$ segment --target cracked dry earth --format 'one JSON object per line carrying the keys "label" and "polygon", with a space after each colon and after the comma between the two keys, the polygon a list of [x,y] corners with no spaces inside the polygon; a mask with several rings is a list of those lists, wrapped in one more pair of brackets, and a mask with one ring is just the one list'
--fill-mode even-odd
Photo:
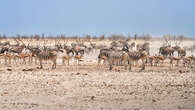
{"label": "cracked dry earth", "polygon": [[87,67],[76,70],[67,70],[59,67],[57,70],[44,69],[42,70],[35,69],[32,71],[23,71],[19,69],[6,70],[5,68],[0,70],[0,110],[69,110],[195,110],[195,71],[193,70],[183,73],[179,73],[177,68],[173,71],[152,71],[138,72],[116,71],[110,72],[105,69],[104,70],[96,69],[84,69],[87,68],[93,68],[91,67]]}

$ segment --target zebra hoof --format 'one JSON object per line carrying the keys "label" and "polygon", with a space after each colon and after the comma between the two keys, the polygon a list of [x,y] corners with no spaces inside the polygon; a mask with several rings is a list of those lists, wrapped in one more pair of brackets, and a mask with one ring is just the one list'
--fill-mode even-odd
{"label": "zebra hoof", "polygon": [[44,69],[41,67],[37,67],[37,69]]}
{"label": "zebra hoof", "polygon": [[140,71],[144,71],[145,69],[146,68],[142,68],[141,70],[140,68]]}

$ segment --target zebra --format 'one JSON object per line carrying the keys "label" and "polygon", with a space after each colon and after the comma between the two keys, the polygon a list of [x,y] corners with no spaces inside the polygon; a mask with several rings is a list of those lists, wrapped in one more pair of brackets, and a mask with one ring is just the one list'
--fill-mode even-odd
{"label": "zebra", "polygon": [[122,51],[112,51],[114,50],[111,51],[107,53],[108,57],[107,56],[108,60],[107,58],[109,65],[109,70],[111,71],[112,70],[114,65],[119,66],[125,66],[125,70],[127,67],[128,62],[127,64],[128,56],[128,54],[126,52]]}
{"label": "zebra", "polygon": [[146,51],[149,56],[150,54],[150,43],[148,42],[143,43],[145,44],[137,44],[137,50],[140,51]]}
{"label": "zebra", "polygon": [[43,67],[42,63],[44,59],[45,60],[51,60],[53,62],[52,69],[55,69],[56,67],[57,58],[57,54],[58,50],[53,49],[53,50],[45,48],[41,50],[42,49],[36,48],[32,48],[29,46],[26,48],[28,49],[34,54],[35,54],[38,59],[40,63],[40,69],[44,68]]}
{"label": "zebra", "polygon": [[145,70],[145,62],[147,61],[145,61],[147,58],[147,52],[145,51],[132,51],[128,52],[128,57],[129,67],[129,71],[131,71],[132,62],[140,60],[142,61],[142,66],[141,70]]}

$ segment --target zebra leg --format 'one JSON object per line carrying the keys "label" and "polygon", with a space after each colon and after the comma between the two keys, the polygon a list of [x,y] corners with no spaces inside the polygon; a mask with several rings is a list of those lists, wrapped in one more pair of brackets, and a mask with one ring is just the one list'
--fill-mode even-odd
{"label": "zebra leg", "polygon": [[153,65],[153,59],[149,59],[149,62],[152,67]]}
{"label": "zebra leg", "polygon": [[136,67],[140,66],[138,64],[138,60],[136,60],[135,62],[134,60],[135,67]]}
{"label": "zebra leg", "polygon": [[164,61],[163,59],[160,63],[159,61],[159,65],[162,66],[163,66]]}
{"label": "zebra leg", "polygon": [[57,57],[55,60],[55,69],[57,65]]}
{"label": "zebra leg", "polygon": [[170,68],[174,67],[173,66],[173,60],[171,58],[170,63]]}
{"label": "zebra leg", "polygon": [[111,71],[113,67],[113,61],[112,60],[114,59],[109,59],[109,70]]}
{"label": "zebra leg", "polygon": [[54,59],[53,62],[52,69],[55,69],[56,67],[56,59]]}
{"label": "zebra leg", "polygon": [[100,65],[101,59],[102,58],[98,58],[98,65]]}
{"label": "zebra leg", "polygon": [[4,63],[7,64],[7,57],[5,55],[4,59]]}
{"label": "zebra leg", "polygon": [[65,65],[65,60],[66,59],[62,58],[62,64]]}
{"label": "zebra leg", "polygon": [[23,64],[26,64],[26,58],[24,56],[23,60]]}
{"label": "zebra leg", "polygon": [[176,66],[179,66],[179,60],[177,60]]}
{"label": "zebra leg", "polygon": [[74,58],[74,64],[77,65],[77,60],[78,59]]}
{"label": "zebra leg", "polygon": [[34,57],[35,63],[36,65],[37,63],[37,57]]}
{"label": "zebra leg", "polygon": [[129,60],[129,71],[131,71],[132,61]]}
{"label": "zebra leg", "polygon": [[80,65],[80,59],[78,59],[78,65]]}
{"label": "zebra leg", "polygon": [[40,65],[40,69],[42,69],[43,68],[42,63],[42,59],[39,59]]}
{"label": "zebra leg", "polygon": [[148,56],[145,61],[146,65],[148,62]]}
{"label": "zebra leg", "polygon": [[123,64],[124,62],[125,70],[127,70],[128,62],[129,61],[124,61]]}
{"label": "zebra leg", "polygon": [[111,71],[113,67],[111,63],[109,66],[109,70]]}
{"label": "zebra leg", "polygon": [[9,64],[11,64],[11,57],[9,57]]}
{"label": "zebra leg", "polygon": [[141,70],[145,70],[145,59],[142,59],[142,66]]}
{"label": "zebra leg", "polygon": [[127,70],[127,65],[125,63],[125,70]]}
{"label": "zebra leg", "polygon": [[67,59],[68,67],[69,65],[70,59]]}
{"label": "zebra leg", "polygon": [[33,63],[32,62],[32,56],[30,54],[29,59],[29,64]]}

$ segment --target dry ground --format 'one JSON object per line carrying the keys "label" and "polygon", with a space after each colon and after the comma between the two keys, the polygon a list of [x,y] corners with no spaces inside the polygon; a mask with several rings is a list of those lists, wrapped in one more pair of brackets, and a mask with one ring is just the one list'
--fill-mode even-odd
{"label": "dry ground", "polygon": [[[170,70],[167,64],[163,65],[163,67],[151,67],[147,66],[145,71],[139,72],[138,68],[134,67],[132,72],[125,71],[123,68],[115,68],[111,73],[107,67],[97,67],[97,56],[98,52],[85,56],[84,60],[81,64],[81,66],[76,66],[72,65],[68,67],[62,65],[59,61],[56,70],[50,70],[51,64],[45,64],[43,70],[36,69],[37,65],[1,65],[0,70],[0,110],[24,110],[28,109],[33,110],[104,110],[195,110],[195,68],[186,69],[180,65],[179,67],[175,67]],[[153,47],[152,52],[154,54],[156,53],[160,42],[152,42]],[[186,41],[184,45],[188,45],[194,42]],[[179,73],[180,69],[185,71]],[[28,69],[33,69],[29,71]]]}

